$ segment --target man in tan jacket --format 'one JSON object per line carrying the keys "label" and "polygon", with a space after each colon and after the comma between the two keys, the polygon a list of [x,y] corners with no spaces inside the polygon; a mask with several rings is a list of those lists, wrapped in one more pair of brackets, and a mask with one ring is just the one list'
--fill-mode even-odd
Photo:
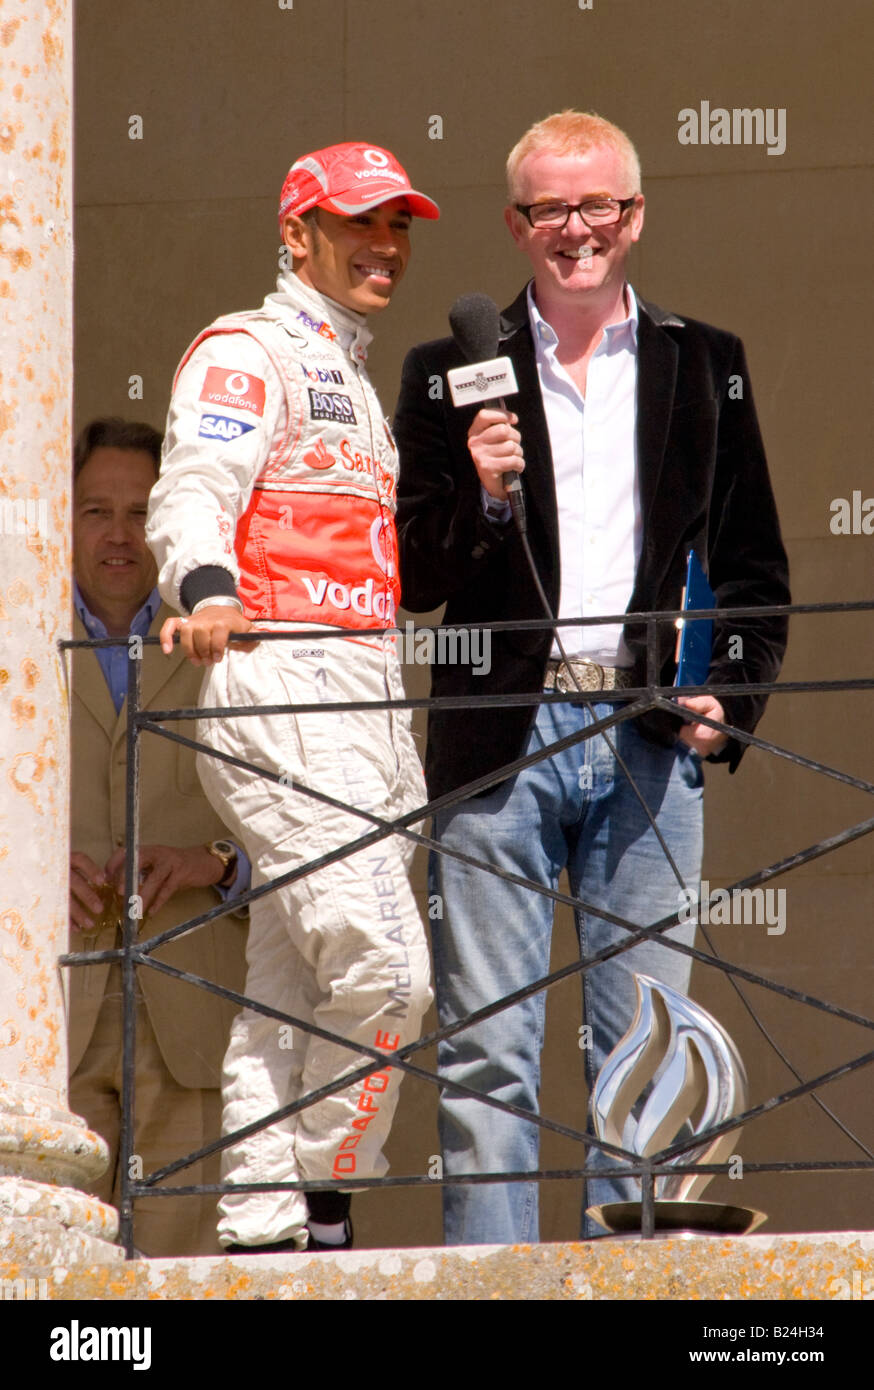
{"label": "man in tan jacket", "polygon": [[[155,564],[143,538],[147,500],[159,468],[161,435],[149,426],[110,418],[88,424],[77,439],[74,464],[74,512],[75,638],[157,634],[170,612],[157,595]],[[113,886],[123,891],[125,811],[127,647],[74,651],[72,688],[71,949],[106,950],[121,944],[117,913],[102,910]],[[147,968],[137,970],[135,1150],[138,1177],[219,1137],[221,1065],[236,1005]],[[140,885],[146,933],[154,935],[248,888],[249,867],[201,791],[191,750],[146,733],[140,748]],[[70,971],[69,1057],[71,1106],[110,1144],[110,1168],[95,1191],[104,1201],[119,1202],[119,1141],[121,1114],[122,1001],[120,965],[95,964]],[[217,1253],[215,1196],[138,1199],[135,1203],[135,1244],[146,1255]],[[245,923],[235,914],[176,939],[156,953],[159,959],[241,992],[245,973]],[[144,707],[169,708],[197,705],[201,676],[179,650],[167,659],[157,646],[142,646],[141,700]],[[171,1186],[218,1181],[219,1165],[215,1159],[183,1170],[170,1179]]]}

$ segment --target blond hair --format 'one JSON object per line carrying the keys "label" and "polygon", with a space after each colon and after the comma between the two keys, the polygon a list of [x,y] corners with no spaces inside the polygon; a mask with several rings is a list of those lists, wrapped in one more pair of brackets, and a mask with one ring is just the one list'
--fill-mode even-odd
{"label": "blond hair", "polygon": [[530,155],[547,149],[556,154],[582,154],[593,148],[605,148],[619,155],[629,187],[625,191],[613,190],[617,195],[628,196],[640,192],[641,176],[639,157],[630,139],[620,128],[593,112],[584,113],[569,109],[553,114],[530,127],[512,149],[507,160],[508,197],[511,203],[517,201],[519,169],[523,160]]}

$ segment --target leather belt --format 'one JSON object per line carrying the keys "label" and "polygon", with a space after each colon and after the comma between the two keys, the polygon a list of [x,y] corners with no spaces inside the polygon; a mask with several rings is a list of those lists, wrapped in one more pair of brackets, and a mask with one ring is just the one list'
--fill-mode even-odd
{"label": "leather belt", "polygon": [[616,668],[602,665],[586,658],[567,662],[552,660],[548,662],[544,682],[544,689],[556,689],[563,693],[572,693],[576,690],[593,691],[632,687],[635,683],[632,668]]}

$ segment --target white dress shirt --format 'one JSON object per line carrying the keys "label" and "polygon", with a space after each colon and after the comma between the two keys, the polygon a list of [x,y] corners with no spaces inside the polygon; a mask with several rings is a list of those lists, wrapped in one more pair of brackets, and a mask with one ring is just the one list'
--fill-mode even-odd
{"label": "white dress shirt", "polygon": [[[635,442],[638,308],[633,290],[627,285],[628,316],[606,327],[589,364],[585,399],[556,357],[557,334],[539,312],[533,297],[533,280],[528,288],[528,306],[540,384],[553,458],[558,514],[561,579],[558,617],[592,617],[626,612],[631,595],[641,546],[642,528]],[[559,629],[568,658],[588,657],[608,666],[629,666],[633,663],[619,624]],[[561,656],[554,643],[552,657]]]}

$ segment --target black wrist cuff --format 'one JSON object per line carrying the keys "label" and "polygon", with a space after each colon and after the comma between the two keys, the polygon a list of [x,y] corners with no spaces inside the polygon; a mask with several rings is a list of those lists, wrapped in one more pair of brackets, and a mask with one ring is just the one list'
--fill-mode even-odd
{"label": "black wrist cuff", "polygon": [[236,587],[231,573],[222,566],[201,566],[186,575],[180,588],[180,597],[182,605],[188,613],[203,599],[219,595],[238,598]]}

